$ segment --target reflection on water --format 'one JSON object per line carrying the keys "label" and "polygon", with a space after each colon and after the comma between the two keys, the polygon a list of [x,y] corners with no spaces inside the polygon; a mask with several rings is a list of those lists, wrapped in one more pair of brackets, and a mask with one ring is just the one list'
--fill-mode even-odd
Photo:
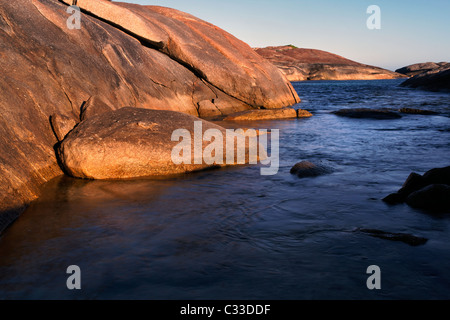
{"label": "reflection on water", "polygon": [[[313,82],[294,84],[303,99],[302,106],[316,115],[309,119],[244,123],[244,127],[280,129],[280,172],[274,176],[259,176],[259,166],[235,167],[197,173],[163,180],[89,181],[60,177],[48,183],[41,197],[10,227],[0,240],[0,298],[117,299],[329,299],[450,298],[450,232],[450,218],[432,216],[404,205],[391,207],[379,200],[398,188],[411,171],[423,172],[431,168],[448,165],[449,145],[449,95],[396,88],[397,81]],[[334,116],[329,111],[347,107],[416,107],[425,103],[427,107],[442,113],[438,116],[409,115],[397,120],[381,121],[347,119]],[[424,246],[412,247],[400,242],[392,242],[353,232],[357,228],[372,228],[392,232],[402,232],[429,238]],[[291,166],[301,160],[323,162],[335,169],[333,174],[315,178],[300,179],[289,174]],[[374,263],[382,270],[382,291],[371,291],[366,288],[366,268]],[[82,274],[82,291],[66,290],[66,267],[79,264]]]}

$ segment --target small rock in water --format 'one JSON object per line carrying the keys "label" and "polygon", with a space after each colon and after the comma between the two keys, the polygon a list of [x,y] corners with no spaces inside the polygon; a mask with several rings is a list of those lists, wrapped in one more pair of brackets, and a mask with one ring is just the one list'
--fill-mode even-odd
{"label": "small rock in water", "polygon": [[412,207],[442,213],[450,213],[450,166],[442,168],[437,168],[427,171],[424,175],[420,175],[414,172],[410,174],[400,190],[385,197],[383,201],[389,204],[396,204],[405,202]]}
{"label": "small rock in water", "polygon": [[428,239],[421,237],[417,237],[413,235],[404,233],[396,233],[386,232],[381,230],[375,229],[368,229],[360,228],[355,231],[360,232],[370,235],[370,236],[388,240],[395,241],[400,241],[412,246],[416,246],[423,245],[428,241]]}
{"label": "small rock in water", "polygon": [[332,173],[333,171],[331,168],[320,164],[315,164],[311,162],[307,161],[301,161],[293,166],[290,171],[291,174],[296,174],[299,178],[310,177],[314,177],[318,176]]}

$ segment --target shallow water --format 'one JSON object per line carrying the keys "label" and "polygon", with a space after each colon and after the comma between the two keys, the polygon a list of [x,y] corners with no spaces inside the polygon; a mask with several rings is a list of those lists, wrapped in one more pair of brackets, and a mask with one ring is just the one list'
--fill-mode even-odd
{"label": "shallow water", "polygon": [[[307,119],[245,123],[243,127],[280,128],[280,170],[276,176],[260,176],[260,166],[246,166],[201,172],[167,180],[108,181],[85,181],[61,177],[49,182],[42,196],[0,237],[0,298],[7,299],[310,299],[450,299],[450,216],[434,216],[404,205],[388,206],[379,199],[399,188],[411,171],[422,173],[432,168],[449,165],[450,137],[450,95],[397,87],[401,80],[377,81],[326,81],[293,83],[303,101],[300,106],[311,111],[315,117]],[[407,115],[397,120],[370,120],[341,118],[329,112],[348,107],[422,108],[441,112],[436,116]],[[391,242],[354,231],[358,228],[372,228],[390,232],[403,232],[430,239],[425,245],[413,247],[401,242]],[[291,166],[301,160],[324,163],[335,168],[334,173],[320,177],[300,179],[289,173]],[[71,291],[66,288],[66,268],[70,265],[80,265],[82,276],[82,290]],[[381,267],[381,290],[368,290],[366,269],[370,264]]]}

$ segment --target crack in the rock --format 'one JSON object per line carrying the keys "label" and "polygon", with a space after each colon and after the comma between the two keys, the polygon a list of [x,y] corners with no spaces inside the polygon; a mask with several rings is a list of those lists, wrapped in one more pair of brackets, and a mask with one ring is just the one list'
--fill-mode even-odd
{"label": "crack in the rock", "polygon": [[65,86],[61,85],[61,88],[63,92],[70,104],[73,111],[73,106],[74,106],[64,87]]}
{"label": "crack in the rock", "polygon": [[153,78],[149,77],[148,78],[155,84],[161,86],[168,89],[170,88],[166,85],[162,83],[160,83],[154,80]]}
{"label": "crack in the rock", "polygon": [[214,99],[211,101],[215,107],[220,113],[223,117],[224,114],[215,103],[214,100]]}
{"label": "crack in the rock", "polygon": [[194,100],[195,89],[196,81],[198,80],[193,80],[192,84],[192,88],[191,99],[193,104],[197,111],[198,116],[200,116],[200,107],[197,102],[196,104]]}
{"label": "crack in the rock", "polygon": [[297,104],[301,102],[300,98],[298,98],[296,97],[296,93],[294,92],[295,90],[292,85],[293,84],[288,84],[288,87],[294,99],[294,100],[296,103]]}
{"label": "crack in the rock", "polygon": [[46,68],[49,73],[53,78],[59,86],[69,102],[71,107],[72,112],[75,112],[74,107],[74,105],[71,100],[64,87],[64,85],[60,79],[60,78],[55,75],[50,69],[48,65],[48,62],[45,63]]}

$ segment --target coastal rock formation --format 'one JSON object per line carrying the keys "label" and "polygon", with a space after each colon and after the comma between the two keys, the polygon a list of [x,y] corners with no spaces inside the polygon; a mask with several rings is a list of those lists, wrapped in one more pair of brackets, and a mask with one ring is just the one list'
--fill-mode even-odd
{"label": "coastal rock formation", "polygon": [[311,162],[307,161],[301,161],[293,166],[290,171],[291,174],[295,174],[296,175],[300,178],[310,177],[314,177],[322,175],[329,174],[333,172],[333,169],[327,166],[320,164],[315,164]]}
{"label": "coastal rock formation", "polygon": [[[92,117],[80,123],[62,142],[58,149],[58,157],[67,174],[77,178],[100,179],[117,179],[169,175],[196,171],[216,166],[223,166],[226,162],[226,132],[224,128],[196,117],[178,112],[125,107],[120,109]],[[205,151],[206,147],[213,143],[203,139],[203,134],[210,129],[220,130],[224,141],[218,141],[218,146],[223,151],[218,163],[208,163],[207,161],[213,150]],[[191,143],[187,143],[187,147],[176,154],[184,162],[176,164],[172,157],[172,152],[178,144],[187,142],[178,137],[172,141],[172,133],[177,129],[187,130],[189,134]],[[200,152],[195,154],[197,138],[201,147]],[[200,130],[193,125],[196,121],[201,125]],[[190,154],[184,154],[187,149],[191,150]],[[212,155],[211,162],[216,156]]]}
{"label": "coastal rock formation", "polygon": [[337,111],[331,112],[339,116],[353,118],[357,118],[374,119],[383,120],[398,119],[402,117],[399,113],[388,109],[380,109],[358,108],[351,109],[341,109]]}
{"label": "coastal rock formation", "polygon": [[244,111],[232,114],[224,118],[223,120],[228,121],[244,121],[261,120],[284,119],[288,119],[300,117],[310,117],[313,115],[305,110],[299,109],[301,110],[296,110],[292,108],[283,108],[279,109],[274,109],[252,110]]}
{"label": "coastal rock formation", "polygon": [[437,63],[431,62],[426,62],[424,63],[420,63],[414,64],[397,69],[395,72],[403,74],[409,77],[413,77],[419,74],[437,69],[449,64],[448,62],[441,62]]}
{"label": "coastal rock formation", "polygon": [[428,71],[420,73],[402,83],[401,86],[422,89],[432,91],[443,91],[450,92],[450,63],[446,63],[446,64]]}
{"label": "coastal rock formation", "polygon": [[[213,87],[253,107],[277,108],[293,104],[298,98],[289,83],[285,82],[281,74],[276,69],[252,50],[248,45],[215,26],[186,13],[176,10],[162,7],[110,2],[101,0],[77,0],[77,6],[89,13],[98,17],[109,23],[120,26],[121,29],[137,38],[144,44],[158,50],[184,66]],[[62,0],[67,4],[72,4],[72,0]]]}
{"label": "coastal rock formation", "polygon": [[[24,206],[39,195],[41,184],[62,173],[56,161],[54,146],[57,142],[49,120],[51,115],[58,114],[75,122],[86,119],[101,113],[126,106],[141,108],[177,111],[201,117],[214,113],[223,115],[256,108],[280,108],[296,104],[300,100],[291,85],[276,68],[257,54],[247,45],[214,25],[173,9],[125,4],[101,0],[77,1],[82,8],[80,29],[70,29],[67,24],[71,14],[66,11],[69,6],[57,0],[17,0],[1,2],[0,10],[0,99],[0,168],[0,231],[15,218]],[[201,101],[211,101],[208,105]]]}
{"label": "coastal rock formation", "polygon": [[416,208],[447,213],[450,213],[450,166],[447,167],[431,169],[423,175],[418,174],[414,172],[411,173],[401,188],[395,193],[389,195],[382,200],[389,204],[396,204],[405,202],[409,205]]}
{"label": "coastal rock formation", "polygon": [[404,78],[407,76],[377,67],[362,64],[322,50],[299,48],[288,44],[287,46],[256,48],[256,52],[270,61],[284,73],[289,81],[322,80],[363,80]]}

